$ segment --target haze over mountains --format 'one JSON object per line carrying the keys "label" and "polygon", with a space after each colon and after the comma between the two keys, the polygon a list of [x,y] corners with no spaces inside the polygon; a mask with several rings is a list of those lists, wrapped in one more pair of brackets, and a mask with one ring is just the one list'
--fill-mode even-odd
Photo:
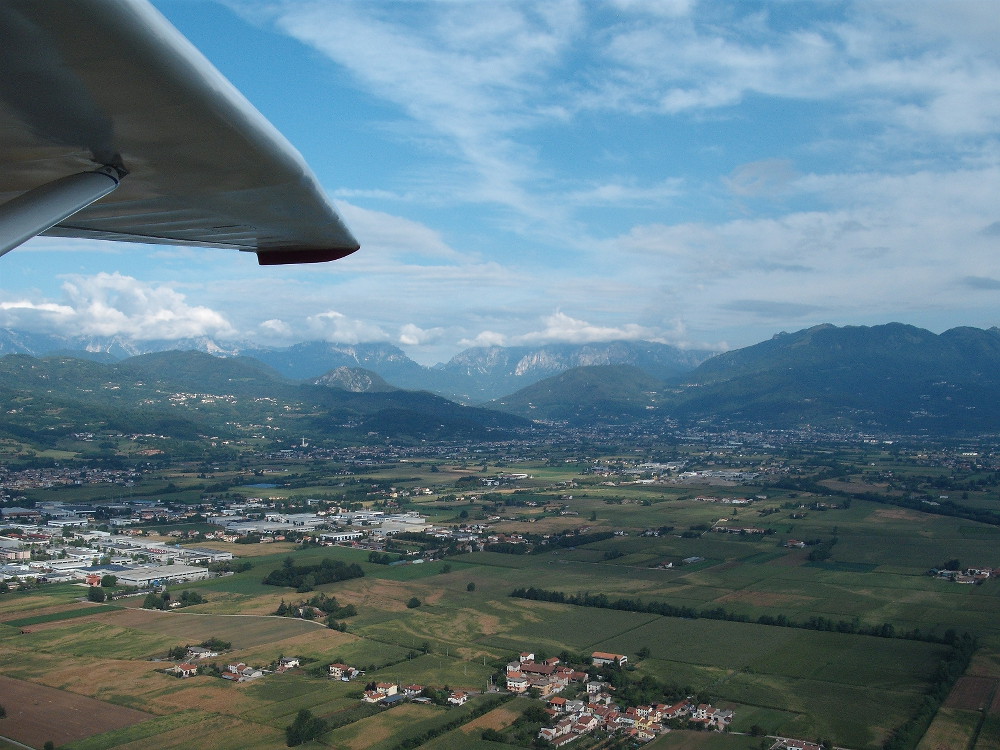
{"label": "haze over mountains", "polygon": [[0,354],[21,353],[36,356],[58,354],[112,362],[136,355],[171,350],[192,350],[220,356],[246,356],[259,360],[286,377],[295,380],[315,379],[339,367],[362,368],[376,373],[391,385],[408,390],[427,390],[463,403],[482,403],[511,393],[544,378],[578,366],[628,364],[636,366],[660,379],[670,378],[691,370],[713,354],[708,351],[684,350],[660,343],[637,341],[620,341],[586,344],[551,344],[538,347],[478,347],[465,350],[446,363],[425,367],[415,362],[396,346],[385,343],[342,344],[319,341],[304,342],[283,348],[263,348],[248,344],[219,343],[208,338],[137,342],[117,337],[65,337],[0,329]]}
{"label": "haze over mountains", "polygon": [[[940,434],[993,433],[1000,422],[1000,329],[957,328],[938,334],[901,323],[871,327],[818,326],[793,333],[781,333],[759,344],[712,357],[648,342],[545,346],[535,349],[498,347],[467,350],[446,364],[430,368],[419,366],[394,346],[384,344],[340,345],[312,341],[282,350],[246,350],[242,356],[208,356],[192,352],[161,352],[110,363],[84,362],[59,357],[34,360],[24,357],[2,357],[4,401],[15,402],[18,393],[32,392],[41,414],[41,391],[83,409],[88,399],[130,409],[159,402],[170,389],[282,399],[294,404],[303,429],[349,424],[352,433],[423,438],[515,429],[528,425],[520,419],[579,426],[640,423],[655,430],[657,425],[711,423],[751,428],[807,428]],[[0,351],[38,341],[8,331],[0,340]],[[487,409],[468,409],[427,391],[470,402],[495,394]],[[109,346],[85,356],[112,358],[125,348]],[[190,419],[192,432],[198,416],[171,407],[171,419]],[[65,352],[82,341],[48,339]],[[230,420],[247,419],[233,411]],[[158,396],[149,396],[150,382]]]}

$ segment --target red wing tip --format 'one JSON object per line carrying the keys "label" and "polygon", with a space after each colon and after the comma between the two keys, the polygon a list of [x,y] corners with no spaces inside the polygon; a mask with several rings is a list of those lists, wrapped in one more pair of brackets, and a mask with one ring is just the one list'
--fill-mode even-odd
{"label": "red wing tip", "polygon": [[256,251],[259,265],[282,265],[326,262],[340,259],[358,250],[359,246],[348,248],[318,249],[295,250],[291,249],[277,250],[260,250]]}

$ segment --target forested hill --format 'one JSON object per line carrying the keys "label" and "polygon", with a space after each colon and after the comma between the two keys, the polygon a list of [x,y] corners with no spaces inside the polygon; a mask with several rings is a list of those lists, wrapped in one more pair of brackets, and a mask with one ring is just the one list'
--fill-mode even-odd
{"label": "forested hill", "polygon": [[222,358],[191,351],[145,354],[112,364],[61,356],[37,358],[20,354],[0,356],[0,405],[5,417],[0,423],[0,437],[35,446],[54,446],[74,435],[114,433],[159,435],[174,441],[193,441],[215,436],[220,440],[254,440],[263,445],[298,442],[307,434],[310,439],[352,443],[390,439],[400,441],[501,438],[529,425],[522,419],[493,411],[462,406],[430,393],[387,389],[360,392],[325,385],[303,384],[286,379],[262,363],[249,358]]}
{"label": "forested hill", "polygon": [[955,328],[939,335],[916,327],[895,323],[871,327],[839,327],[825,325],[778,335],[767,341],[713,357],[682,378],[659,382],[614,368],[582,368],[553,377],[494,403],[498,407],[523,416],[573,422],[618,421],[625,417],[665,422],[672,419],[687,424],[704,421],[751,427],[880,430],[948,435],[992,432],[1000,421],[1000,331],[995,329]]}

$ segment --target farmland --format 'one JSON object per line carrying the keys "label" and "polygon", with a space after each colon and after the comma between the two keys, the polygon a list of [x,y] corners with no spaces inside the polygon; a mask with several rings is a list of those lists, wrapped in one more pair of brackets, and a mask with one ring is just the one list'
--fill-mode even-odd
{"label": "farmland", "polygon": [[[455,551],[423,564],[389,565],[372,562],[366,550],[279,542],[268,544],[197,543],[233,553],[253,566],[230,575],[183,584],[206,601],[175,611],[145,610],[141,596],[103,605],[86,602],[86,590],[71,584],[49,584],[0,595],[0,671],[23,692],[5,694],[0,734],[37,747],[46,739],[77,750],[141,747],[153,737],[161,747],[276,747],[284,744],[284,730],[304,708],[330,726],[314,746],[396,748],[419,737],[431,749],[499,747],[479,739],[484,729],[506,731],[511,745],[528,698],[492,707],[482,694],[460,708],[409,703],[381,712],[359,701],[365,680],[483,692],[497,684],[500,665],[522,650],[583,663],[593,650],[629,655],[628,680],[652,679],[663,701],[676,694],[698,695],[736,712],[730,734],[675,731],[655,739],[655,748],[758,748],[761,741],[738,734],[760,728],[773,735],[824,739],[854,750],[878,750],[920,713],[957,641],[965,632],[976,639],[976,654],[935,717],[919,747],[990,748],[1000,733],[1000,580],[962,586],[926,573],[954,557],[973,567],[1000,567],[1000,528],[959,516],[903,508],[872,496],[873,472],[915,470],[899,453],[872,453],[849,463],[835,485],[768,480],[745,484],[670,477],[655,482],[594,475],[592,465],[625,460],[618,456],[557,461],[542,457],[509,465],[490,456],[488,468],[433,458],[366,471],[355,480],[369,487],[433,486],[431,494],[406,500],[406,508],[447,529],[474,522],[507,539],[541,539],[570,530],[595,536],[584,544],[543,545],[530,551]],[[272,665],[285,655],[301,658],[302,667],[241,684],[206,673],[182,680],[165,672],[167,651],[210,639],[230,644],[217,662]],[[49,693],[66,701],[91,700],[112,718],[42,738],[37,720],[11,710]],[[262,581],[290,557],[298,567],[328,559],[361,566],[365,576],[321,585],[307,595]],[[355,608],[340,631],[325,621],[273,616],[278,607],[321,592]],[[513,591],[532,586],[573,597],[603,595],[612,607],[511,597]],[[299,482],[329,491],[328,467],[315,463],[285,467]],[[326,664],[352,664],[366,671],[363,683],[329,680]],[[514,470],[529,477],[502,489],[483,489],[478,477]],[[189,498],[198,494],[192,471],[158,477],[158,487],[173,482]],[[386,502],[345,486],[345,499],[371,508]],[[981,508],[1000,505],[992,491],[973,490],[969,502]],[[278,489],[275,497],[305,500],[309,490]],[[184,531],[185,524],[174,522],[149,533]],[[749,499],[737,507],[712,500],[719,497]],[[684,616],[664,615],[652,605],[667,605]],[[800,457],[781,464],[799,470],[808,463]],[[418,553],[427,541],[403,542]],[[784,546],[788,540],[807,540],[806,547]],[[692,447],[685,460],[705,460]]]}

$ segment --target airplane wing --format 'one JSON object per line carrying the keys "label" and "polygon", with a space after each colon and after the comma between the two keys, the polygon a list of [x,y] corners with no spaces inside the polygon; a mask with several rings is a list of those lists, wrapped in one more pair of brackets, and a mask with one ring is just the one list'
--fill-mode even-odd
{"label": "airplane wing", "polygon": [[256,253],[262,265],[336,260],[360,247],[327,199],[299,152],[146,0],[0,0],[0,255],[36,234],[236,249]]}

